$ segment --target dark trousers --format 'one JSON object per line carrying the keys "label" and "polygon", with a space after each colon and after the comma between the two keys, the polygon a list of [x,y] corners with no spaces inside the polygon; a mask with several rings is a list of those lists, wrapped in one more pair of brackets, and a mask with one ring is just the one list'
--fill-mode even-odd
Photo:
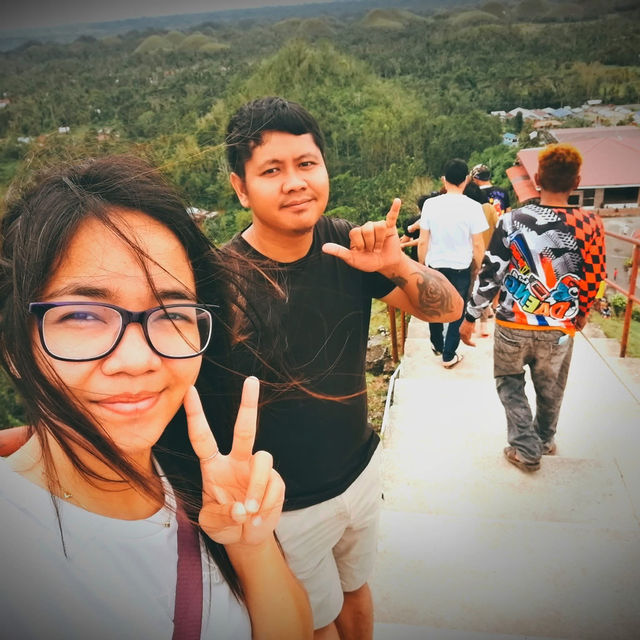
{"label": "dark trousers", "polygon": [[471,269],[435,268],[448,279],[458,292],[464,301],[463,310],[459,319],[449,323],[445,335],[443,323],[429,323],[430,334],[430,338],[433,348],[442,353],[443,362],[448,362],[453,360],[460,341],[459,328],[462,322],[464,315],[464,307],[466,304],[469,292]]}

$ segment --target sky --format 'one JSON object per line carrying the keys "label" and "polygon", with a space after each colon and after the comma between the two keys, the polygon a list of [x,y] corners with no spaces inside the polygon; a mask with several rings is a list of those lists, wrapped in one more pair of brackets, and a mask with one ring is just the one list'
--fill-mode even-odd
{"label": "sky", "polygon": [[88,22],[96,22],[141,17],[148,17],[177,14],[210,12],[220,10],[303,4],[324,0],[6,0],[0,10],[0,29],[29,28],[64,25]]}

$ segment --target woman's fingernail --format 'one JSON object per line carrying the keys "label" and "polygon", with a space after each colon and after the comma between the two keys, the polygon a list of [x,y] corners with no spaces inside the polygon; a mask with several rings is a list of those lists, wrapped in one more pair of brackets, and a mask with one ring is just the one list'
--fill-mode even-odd
{"label": "woman's fingernail", "polygon": [[259,505],[256,499],[251,499],[246,502],[245,503],[245,508],[248,513],[257,513],[259,509]]}
{"label": "woman's fingernail", "polygon": [[245,508],[243,504],[239,502],[237,502],[233,505],[232,510],[232,515],[235,519],[242,518],[246,516],[246,512]]}
{"label": "woman's fingernail", "polygon": [[261,525],[263,521],[261,516],[256,516],[252,521],[252,525],[257,527]]}

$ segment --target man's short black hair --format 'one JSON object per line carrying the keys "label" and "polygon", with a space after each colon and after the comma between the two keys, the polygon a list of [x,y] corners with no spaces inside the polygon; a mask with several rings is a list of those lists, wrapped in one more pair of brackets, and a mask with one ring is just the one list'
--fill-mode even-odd
{"label": "man's short black hair", "polygon": [[225,139],[228,161],[230,169],[244,179],[245,175],[245,164],[251,157],[254,148],[262,144],[264,131],[276,131],[298,135],[311,134],[323,157],[325,153],[325,144],[323,135],[317,122],[311,114],[299,104],[280,97],[265,97],[243,104],[231,118],[228,125]]}
{"label": "man's short black hair", "polygon": [[458,186],[467,178],[469,171],[467,163],[463,160],[459,158],[454,158],[445,164],[444,173],[444,177],[448,183]]}
{"label": "man's short black hair", "polygon": [[434,190],[427,194],[422,194],[417,200],[417,205],[420,211],[421,211],[425,201],[430,198],[435,197],[442,194],[438,191]]}

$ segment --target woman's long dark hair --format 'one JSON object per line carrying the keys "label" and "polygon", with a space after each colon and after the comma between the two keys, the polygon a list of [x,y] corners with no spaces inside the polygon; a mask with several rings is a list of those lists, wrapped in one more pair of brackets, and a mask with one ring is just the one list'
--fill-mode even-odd
{"label": "woman's long dark hair", "polygon": [[[101,221],[107,233],[112,233],[128,243],[143,264],[153,260],[118,225],[117,208],[140,211],[169,228],[184,247],[193,270],[198,302],[210,304],[220,303],[223,297],[215,250],[187,212],[186,203],[156,169],[139,158],[128,156],[109,156],[49,171],[36,177],[31,185],[8,205],[0,227],[0,362],[11,377],[21,397],[30,428],[39,439],[50,489],[54,497],[57,492],[56,478],[46,434],[53,438],[75,467],[90,482],[102,479],[75,454],[74,447],[80,447],[104,462],[128,483],[155,500],[163,500],[158,484],[127,460],[96,422],[73,399],[73,393],[59,381],[53,382],[41,371],[33,352],[33,318],[28,311],[28,304],[39,299],[50,276],[55,270],[82,221],[91,218]],[[162,443],[154,447],[154,453],[192,522],[197,523],[202,501],[202,485],[199,463],[188,440],[184,412],[181,408],[169,425],[171,448]],[[224,548],[204,535],[209,552],[237,597],[242,597],[241,587]]]}

